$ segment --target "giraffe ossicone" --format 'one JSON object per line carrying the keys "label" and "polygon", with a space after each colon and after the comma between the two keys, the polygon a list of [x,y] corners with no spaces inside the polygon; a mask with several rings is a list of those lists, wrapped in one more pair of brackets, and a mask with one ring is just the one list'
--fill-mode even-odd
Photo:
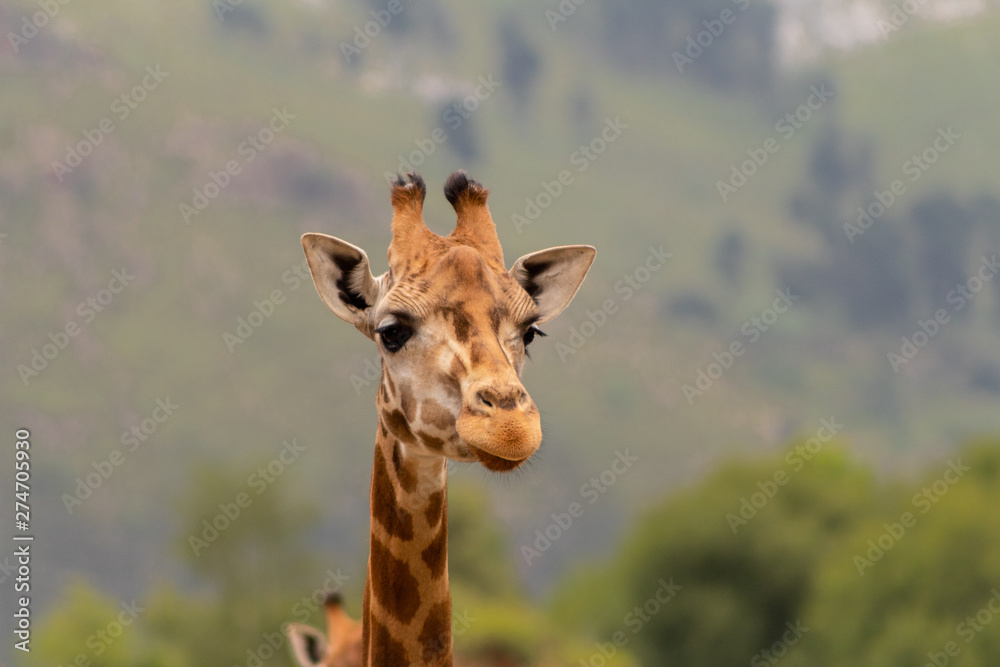
{"label": "giraffe ossicone", "polygon": [[[337,238],[317,233],[304,234],[302,243],[317,291],[330,310],[377,343],[383,364],[376,399],[378,422],[371,488],[370,551],[360,634],[342,624],[329,625],[327,639],[297,623],[288,628],[295,659],[305,667],[452,665],[451,610],[447,565],[447,461],[478,462],[490,471],[506,472],[521,466],[539,448],[542,436],[538,409],[519,380],[529,343],[541,332],[538,326],[554,318],[571,302],[592,264],[597,251],[588,245],[561,246],[524,255],[507,270],[495,225],[487,206],[488,190],[459,170],[448,178],[443,192],[457,213],[457,225],[448,236],[437,235],[424,224],[422,210],[427,188],[418,174],[398,176],[391,189],[393,216],[387,271],[375,278],[364,250]],[[326,610],[341,620],[339,602]]]}

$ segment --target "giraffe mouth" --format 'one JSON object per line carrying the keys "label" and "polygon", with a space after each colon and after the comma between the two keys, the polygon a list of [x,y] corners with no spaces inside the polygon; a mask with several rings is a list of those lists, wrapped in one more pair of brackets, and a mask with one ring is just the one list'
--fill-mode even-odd
{"label": "giraffe mouth", "polygon": [[514,470],[526,461],[530,456],[520,459],[513,460],[500,457],[489,453],[470,444],[470,448],[477,457],[482,465],[489,470],[495,472],[508,472]]}
{"label": "giraffe mouth", "polygon": [[463,407],[456,421],[456,430],[458,435],[466,444],[484,467],[491,471],[504,472],[513,470],[529,459],[541,445],[542,435],[537,409],[532,403],[529,409],[507,409],[493,410],[493,414],[474,411]]}

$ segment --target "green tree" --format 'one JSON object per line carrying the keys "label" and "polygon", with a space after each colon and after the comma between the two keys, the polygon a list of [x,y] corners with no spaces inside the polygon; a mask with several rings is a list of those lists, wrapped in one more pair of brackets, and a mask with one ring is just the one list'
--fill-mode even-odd
{"label": "green tree", "polygon": [[139,629],[134,622],[127,626],[118,625],[119,603],[111,597],[104,595],[82,579],[78,579],[69,584],[62,602],[53,612],[43,619],[35,635],[32,652],[28,656],[35,665],[76,664],[77,656],[82,654],[92,661],[98,661],[102,667],[134,667],[139,651]]}
{"label": "green tree", "polygon": [[[316,586],[304,577],[314,569],[306,548],[308,531],[317,517],[315,506],[293,502],[289,497],[291,472],[262,474],[270,464],[266,462],[250,471],[237,471],[213,465],[205,465],[193,473],[193,493],[182,501],[182,535],[178,545],[189,567],[207,587],[203,598],[211,604],[209,618],[196,632],[198,649],[205,664],[238,664],[247,660],[247,653],[260,645],[266,635],[281,631],[282,625],[290,620],[295,599]],[[169,614],[164,614],[165,623],[169,623]]]}
{"label": "green tree", "polygon": [[[640,521],[609,571],[590,573],[591,586],[582,594],[567,594],[553,607],[578,627],[590,616],[604,641],[620,631],[629,639],[629,646],[645,663],[719,667],[745,665],[757,654],[782,638],[788,626],[801,618],[812,588],[816,561],[869,513],[875,496],[872,475],[838,451],[822,451],[813,457],[800,441],[791,447],[786,458],[728,465],[697,488],[673,497]],[[664,603],[663,582],[682,587]],[[579,577],[570,583],[581,586]]]}
{"label": "green tree", "polygon": [[868,665],[898,667],[949,662],[968,667],[995,665],[1000,651],[1000,523],[996,519],[996,509],[1000,503],[1000,440],[975,442],[947,462],[929,466],[926,474],[916,483],[900,484],[892,490],[892,502],[878,515],[860,525],[820,564],[815,593],[804,616],[812,634],[789,663],[790,667]]}
{"label": "green tree", "polygon": [[479,485],[459,482],[450,484],[448,489],[449,577],[454,582],[484,596],[493,597],[503,596],[518,597],[521,591],[511,554],[509,537],[500,520],[490,506],[489,498]]}
{"label": "green tree", "polygon": [[[40,623],[36,636],[38,664],[73,664],[80,653],[101,667],[184,667],[197,664],[216,665],[247,664],[253,654],[270,665],[290,665],[281,626],[292,619],[296,601],[317,589],[320,569],[312,566],[306,550],[308,530],[316,514],[312,506],[294,503],[288,496],[288,479],[274,475],[266,486],[250,482],[247,475],[213,465],[200,468],[192,476],[192,494],[181,499],[179,545],[182,559],[202,584],[194,593],[163,584],[143,593],[139,600],[117,602],[85,582],[72,583],[54,612]],[[131,608],[140,610],[125,623],[120,615]]]}

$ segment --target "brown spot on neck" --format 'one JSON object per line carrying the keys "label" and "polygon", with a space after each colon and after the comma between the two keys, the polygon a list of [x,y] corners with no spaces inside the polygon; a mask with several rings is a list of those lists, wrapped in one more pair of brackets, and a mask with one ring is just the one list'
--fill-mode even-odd
{"label": "brown spot on neck", "polygon": [[433,664],[450,664],[450,660],[452,648],[451,625],[451,608],[450,601],[444,601],[436,604],[431,608],[423,624],[419,639],[422,650],[422,661]]}
{"label": "brown spot on neck", "polygon": [[382,414],[382,419],[386,425],[390,432],[406,444],[415,444],[415,439],[408,422],[403,412],[397,409],[391,411],[385,410]]}
{"label": "brown spot on neck", "polygon": [[402,666],[411,664],[408,658],[403,644],[393,638],[386,627],[376,619],[372,624],[372,642],[371,660],[365,665],[382,666]]}
{"label": "brown spot on neck", "polygon": [[407,541],[412,540],[414,536],[412,515],[404,509],[398,506],[398,499],[382,453],[377,446],[376,450],[371,489],[371,512],[373,520],[378,522],[385,530],[388,535]]}
{"label": "brown spot on neck", "polygon": [[444,515],[443,513],[446,499],[444,490],[438,491],[431,494],[428,499],[428,504],[425,510],[425,517],[429,528],[433,530],[441,521]]}
{"label": "brown spot on neck", "polygon": [[421,554],[423,560],[430,570],[433,578],[438,579],[444,574],[447,566],[447,528],[445,520],[440,527],[437,534],[428,546]]}
{"label": "brown spot on neck", "polygon": [[411,493],[417,488],[417,476],[413,470],[402,457],[401,448],[399,442],[394,440],[393,445],[392,456],[393,466],[400,484],[404,491]]}
{"label": "brown spot on neck", "polygon": [[443,449],[445,442],[444,440],[423,431],[418,431],[418,435],[421,441],[429,448],[439,452]]}
{"label": "brown spot on neck", "polygon": [[370,544],[369,577],[373,596],[380,608],[404,625],[409,623],[420,607],[419,586],[407,563],[395,557],[390,550],[373,537]]}

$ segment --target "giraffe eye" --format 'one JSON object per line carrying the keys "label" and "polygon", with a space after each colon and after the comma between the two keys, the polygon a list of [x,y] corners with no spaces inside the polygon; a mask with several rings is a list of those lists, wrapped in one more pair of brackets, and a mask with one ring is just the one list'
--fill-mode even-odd
{"label": "giraffe eye", "polygon": [[413,334],[412,328],[403,324],[396,322],[381,326],[375,331],[379,336],[383,346],[388,352],[393,353],[401,349]]}
{"label": "giraffe eye", "polygon": [[531,325],[526,331],[523,336],[522,340],[525,347],[526,347],[532,343],[536,336],[546,336],[546,334],[539,329],[536,325]]}

